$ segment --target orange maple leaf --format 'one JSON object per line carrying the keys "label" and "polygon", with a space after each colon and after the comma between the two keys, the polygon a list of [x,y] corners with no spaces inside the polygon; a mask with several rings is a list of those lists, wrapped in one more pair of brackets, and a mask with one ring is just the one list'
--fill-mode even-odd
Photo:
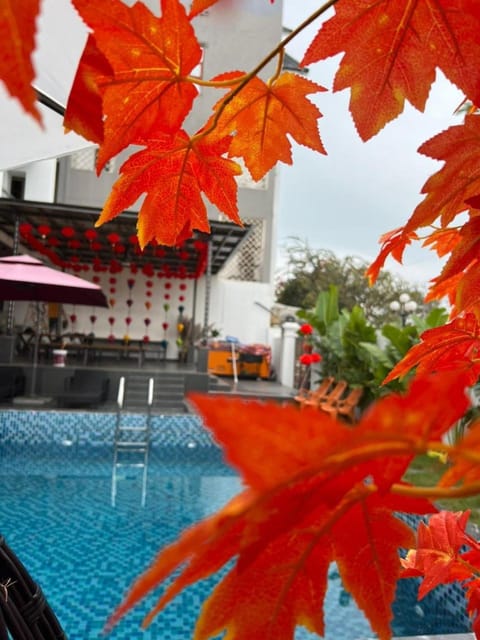
{"label": "orange maple leaf", "polygon": [[[205,11],[210,7],[217,3],[220,0],[192,0],[189,16],[192,18]],[[273,4],[275,0],[270,0],[270,3]]]}
{"label": "orange maple leaf", "polygon": [[64,118],[64,125],[67,130],[73,130],[87,139],[97,143],[102,143],[104,138],[103,111],[103,104],[98,85],[99,79],[112,75],[112,70],[108,62],[96,45],[94,37],[90,34],[81,57],[67,103]]}
{"label": "orange maple leaf", "polygon": [[129,7],[119,0],[103,0],[100,4],[94,0],[72,0],[81,17],[93,30],[96,45],[107,60],[112,70],[110,75],[95,78],[103,100],[104,124],[104,139],[98,155],[97,171],[101,169],[108,160],[130,144],[136,143],[149,137],[150,133],[160,131],[173,132],[179,129],[190,110],[198,91],[187,75],[200,63],[202,51],[182,3],[178,0],[161,0],[162,16],[157,19],[141,1]]}
{"label": "orange maple leaf", "polygon": [[147,194],[140,208],[137,225],[139,243],[142,248],[153,240],[165,245],[176,245],[192,235],[194,229],[206,232],[210,231],[206,207],[202,199],[202,192],[226,215],[236,223],[242,224],[238,216],[236,176],[242,172],[236,163],[222,156],[228,149],[230,142],[228,137],[211,141],[208,136],[191,139],[185,132],[181,131],[174,135],[164,135],[149,141],[147,148],[134,154],[121,166],[119,179],[114,185],[96,224],[100,225],[114,218],[134,203],[143,193]]}
{"label": "orange maple leaf", "polygon": [[217,3],[220,0],[193,0],[190,8],[189,17],[192,18],[205,11],[210,7]]}
{"label": "orange maple leaf", "polygon": [[469,484],[480,480],[480,472],[479,463],[468,452],[479,452],[480,438],[480,421],[477,419],[468,425],[468,429],[465,434],[457,444],[449,452],[449,467],[438,482],[439,486],[446,487]]}
{"label": "orange maple leaf", "polygon": [[403,254],[406,248],[413,240],[418,238],[415,232],[405,233],[404,228],[400,227],[392,230],[382,235],[379,241],[382,245],[380,252],[374,262],[370,265],[365,274],[371,285],[375,283],[380,271],[383,267],[388,256],[390,255],[401,264],[403,259]]}
{"label": "orange maple leaf", "polygon": [[444,166],[427,180],[422,189],[427,195],[417,207],[405,226],[406,231],[416,230],[420,227],[432,224],[435,220],[439,219],[442,227],[447,227],[457,215],[466,211],[470,208],[466,201],[471,197],[476,196],[480,189],[480,114],[466,116],[463,124],[453,126],[424,143],[419,149],[420,153],[436,160],[444,161]]}
{"label": "orange maple leaf", "polygon": [[40,0],[3,0],[0,9],[0,40],[2,44],[2,54],[0,58],[0,76],[10,94],[20,102],[24,110],[41,123],[41,115],[36,105],[36,93],[32,86],[35,75],[32,59],[32,55],[35,44],[35,35],[36,31],[35,22],[39,14]]}
{"label": "orange maple leaf", "polygon": [[307,65],[340,53],[344,54],[334,81],[334,91],[351,88],[350,108],[360,136],[366,141],[402,112],[406,100],[423,112],[438,67],[475,104],[480,104],[480,69],[478,63],[480,55],[480,43],[477,36],[480,30],[480,12],[477,0],[465,0],[461,10],[450,0],[415,2],[408,0],[353,0],[335,4],[335,16],[325,22],[305,54],[301,64]]}
{"label": "orange maple leaf", "polygon": [[[440,437],[464,411],[467,403],[463,385],[447,376],[433,376],[416,382],[405,396],[389,396],[374,406],[353,430],[320,412],[228,398],[213,398],[197,395],[191,398],[217,441],[224,446],[227,458],[240,472],[248,488],[217,513],[186,531],[178,540],[165,548],[138,581],[110,620],[111,625],[177,568],[181,568],[147,618],[146,623],[185,587],[218,571],[228,560],[237,559],[230,571],[219,583],[205,605],[197,625],[195,638],[204,640],[225,630],[238,640],[254,637],[290,640],[298,623],[322,635],[324,622],[322,612],[328,565],[334,560],[338,565],[343,581],[381,639],[390,638],[391,607],[400,570],[398,548],[413,545],[413,532],[393,515],[400,511],[423,513],[436,511],[429,501],[393,492],[413,456]],[[450,401],[447,410],[431,411],[433,399],[448,392]]]}
{"label": "orange maple leaf", "polygon": [[[290,134],[298,143],[322,153],[326,153],[320,138],[318,128],[318,120],[321,116],[320,110],[305,96],[325,89],[319,85],[294,73],[285,72],[267,83],[257,77],[252,78],[237,94],[235,89],[217,103],[213,109],[220,109],[220,114],[217,120],[218,135],[235,134],[229,151],[230,157],[242,157],[254,180],[259,180],[279,161],[292,165],[291,143],[288,138]],[[220,107],[224,102],[225,108]]]}
{"label": "orange maple leaf", "polygon": [[457,297],[457,312],[470,308],[475,295],[478,291],[477,285],[473,286],[474,271],[472,269],[463,286],[464,290],[462,294],[452,288],[460,283],[460,278],[453,278],[457,273],[467,267],[477,249],[475,237],[478,226],[478,213],[474,210],[470,212],[470,221],[458,230],[449,229],[448,226],[456,216],[467,211],[470,207],[467,201],[477,195],[480,189],[480,115],[476,114],[467,116],[463,124],[454,126],[430,139],[419,148],[420,152],[434,159],[444,161],[444,166],[427,180],[422,189],[427,195],[416,208],[404,227],[384,237],[383,246],[377,258],[367,272],[371,281],[376,278],[386,259],[391,253],[398,261],[398,255],[415,235],[419,228],[432,225],[438,218],[441,226],[424,244],[433,244],[446,233],[443,237],[446,243],[436,245],[440,256],[453,249],[453,255],[443,270],[441,275],[434,280],[434,286],[429,295],[429,299],[439,298],[451,293],[451,297]]}
{"label": "orange maple leaf", "polygon": [[446,325],[427,330],[420,335],[421,342],[413,346],[402,360],[396,365],[382,383],[386,384],[396,378],[406,375],[412,368],[417,367],[417,375],[432,372],[455,372],[459,377],[463,377],[468,385],[474,384],[480,374],[480,327],[474,314],[468,313],[464,316],[456,318]]}
{"label": "orange maple leaf", "polygon": [[430,247],[436,252],[439,257],[443,257],[452,251],[461,241],[460,229],[454,228],[448,228],[438,229],[434,231],[422,241],[422,246],[426,247]]}

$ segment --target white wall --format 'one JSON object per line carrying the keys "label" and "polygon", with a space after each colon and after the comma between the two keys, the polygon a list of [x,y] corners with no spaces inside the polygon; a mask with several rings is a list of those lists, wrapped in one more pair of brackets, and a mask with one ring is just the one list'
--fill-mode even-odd
{"label": "white wall", "polygon": [[25,192],[24,196],[25,200],[49,202],[54,202],[55,192],[56,159],[50,159],[33,163],[20,168],[21,171],[25,172],[26,179],[25,182]]}
{"label": "white wall", "polygon": [[[263,308],[255,303],[259,302],[263,307],[271,308],[273,301],[271,284],[234,281],[215,277],[212,281],[211,308],[209,315],[209,324],[214,323],[215,327],[221,331],[221,337],[230,336],[237,338],[242,344],[269,344],[270,330],[270,314]],[[203,312],[203,296],[199,300]],[[203,321],[203,316],[199,316],[197,321]]]}

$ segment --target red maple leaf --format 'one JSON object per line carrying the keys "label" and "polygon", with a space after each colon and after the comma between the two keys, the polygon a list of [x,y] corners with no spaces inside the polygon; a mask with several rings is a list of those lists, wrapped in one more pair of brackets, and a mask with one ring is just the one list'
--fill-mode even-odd
{"label": "red maple leaf", "polygon": [[[205,11],[212,6],[220,0],[192,0],[189,16],[192,18],[201,13]],[[274,3],[275,0],[270,0],[270,3]]]}
{"label": "red maple leaf", "polygon": [[[319,85],[294,73],[285,72],[267,83],[257,77],[252,78],[237,94],[235,89],[216,104],[214,109],[220,109],[217,124],[218,135],[235,134],[228,154],[232,157],[242,157],[254,180],[259,180],[279,161],[292,164],[292,146],[288,136],[293,137],[297,143],[326,154],[320,138],[318,128],[318,120],[321,115],[318,109],[306,96],[326,89]],[[228,74],[229,78],[239,75]],[[217,80],[227,77],[221,75]]]}
{"label": "red maple leaf", "polygon": [[193,0],[190,8],[189,17],[192,18],[201,13],[205,11],[210,7],[217,3],[220,0]]}
{"label": "red maple leaf", "polygon": [[2,44],[2,54],[0,58],[0,77],[10,94],[20,102],[24,110],[33,116],[37,121],[41,123],[41,116],[36,104],[36,93],[32,86],[35,74],[31,58],[34,50],[36,29],[35,23],[39,13],[40,0],[3,0],[0,10],[0,40]]}
{"label": "red maple leaf", "polygon": [[471,545],[478,553],[479,545],[464,531],[470,514],[469,511],[456,513],[445,511],[431,516],[428,524],[421,522],[418,529],[416,550],[409,551],[402,563],[404,570],[401,577],[411,577],[420,576],[424,578],[419,589],[419,598],[423,598],[433,589],[441,584],[457,581],[469,580],[472,576],[472,570],[465,561],[465,555],[462,551],[463,545]]}
{"label": "red maple leaf", "polygon": [[[216,572],[229,560],[236,560],[230,572],[221,580],[206,603],[196,629],[196,637],[204,640],[225,630],[242,640],[253,637],[292,640],[296,624],[301,624],[318,633],[323,633],[323,604],[328,564],[337,562],[343,580],[356,602],[364,611],[376,633],[384,640],[390,637],[391,606],[400,572],[399,548],[413,545],[413,532],[393,514],[400,511],[423,513],[436,511],[429,501],[394,492],[403,474],[406,461],[442,435],[465,409],[466,401],[462,383],[439,376],[417,381],[406,396],[391,396],[379,402],[353,430],[319,412],[278,405],[196,395],[191,398],[217,441],[224,446],[227,458],[241,473],[247,489],[215,515],[191,528],[159,554],[153,564],[138,580],[111,620],[112,625],[135,604],[176,569],[181,569],[147,618],[146,623],[185,587]],[[432,400],[447,392],[449,397],[449,411],[431,411]]]}
{"label": "red maple leaf", "polygon": [[73,130],[95,143],[102,143],[104,138],[103,111],[103,104],[98,85],[98,80],[112,75],[112,71],[108,62],[96,45],[94,37],[90,34],[81,57],[67,103],[64,119],[64,125],[67,130]]}
{"label": "red maple leaf", "polygon": [[422,189],[427,195],[417,207],[405,226],[405,231],[411,231],[431,224],[438,219],[442,227],[446,227],[459,214],[466,211],[470,208],[466,202],[471,196],[476,196],[480,188],[480,115],[467,115],[463,124],[454,126],[428,140],[419,148],[419,152],[433,159],[443,161],[445,165],[427,180]]}
{"label": "red maple leaf", "polygon": [[382,245],[380,252],[374,262],[370,265],[365,274],[371,284],[374,284],[389,255],[402,264],[404,250],[413,240],[418,238],[415,232],[405,233],[404,228],[400,227],[393,230],[382,235],[379,241]]}
{"label": "red maple leaf", "polygon": [[436,69],[440,69],[475,104],[480,104],[480,69],[478,63],[480,55],[480,12],[477,0],[464,0],[459,11],[457,0],[442,0],[415,2],[407,0],[352,0],[335,4],[335,16],[325,22],[306,52],[302,64],[307,65],[340,53],[344,53],[334,83],[334,91],[351,88],[350,108],[361,138],[365,140],[376,134],[390,121],[402,112],[406,100],[423,112],[431,86],[435,79]]}
{"label": "red maple leaf", "polygon": [[242,172],[235,162],[223,157],[231,143],[228,137],[211,141],[208,136],[192,139],[185,133],[181,131],[174,135],[165,135],[148,141],[148,147],[131,156],[120,169],[120,177],[115,184],[97,222],[97,226],[112,219],[128,208],[143,194],[147,194],[140,208],[137,227],[140,247],[145,247],[152,239],[163,245],[177,245],[192,235],[194,229],[206,232],[210,231],[206,207],[202,198],[202,192],[226,215],[236,223],[242,224],[238,216],[236,176]]}
{"label": "red maple leaf", "polygon": [[112,73],[102,77],[96,76],[96,83],[103,100],[104,126],[104,140],[98,154],[98,172],[109,159],[130,144],[147,139],[152,131],[174,132],[180,128],[198,92],[187,76],[200,63],[202,52],[182,3],[178,0],[162,0],[162,16],[157,19],[141,1],[129,7],[119,0],[103,0],[100,4],[94,0],[72,0],[82,18],[93,30],[96,45],[110,65]]}
{"label": "red maple leaf", "polygon": [[417,367],[417,374],[421,375],[430,372],[452,372],[465,379],[467,385],[474,384],[480,374],[480,327],[474,314],[469,313],[464,316],[456,318],[446,325],[427,330],[420,335],[421,342],[413,346],[406,355],[392,370],[385,379],[383,385],[396,378],[406,375],[412,368]]}
{"label": "red maple leaf", "polygon": [[455,228],[448,228],[434,230],[423,242],[421,246],[430,247],[435,250],[435,251],[439,257],[443,257],[452,251],[461,241],[461,237],[459,229]]}

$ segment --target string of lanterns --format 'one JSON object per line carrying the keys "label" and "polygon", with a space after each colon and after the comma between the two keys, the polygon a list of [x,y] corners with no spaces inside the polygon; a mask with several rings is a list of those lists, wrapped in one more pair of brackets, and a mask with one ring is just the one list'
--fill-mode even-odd
{"label": "string of lanterns", "polygon": [[[120,260],[124,259],[129,245],[130,250],[127,254],[134,255],[129,268],[133,274],[138,267],[134,260],[135,256],[145,258],[145,252],[140,248],[137,237],[134,233],[128,237],[126,243],[122,242],[120,235],[114,232],[107,234],[106,239],[108,245],[101,241],[98,233],[95,229],[89,228],[82,232],[77,232],[73,226],[65,226],[55,231],[48,224],[42,224],[35,227],[29,223],[21,223],[19,227],[19,232],[24,242],[30,247],[39,253],[46,256],[56,266],[78,272],[93,270],[95,272],[108,272],[114,275],[123,271],[125,267]],[[175,253],[178,264],[173,269],[166,261],[161,267],[156,274],[158,278],[178,278],[182,279],[197,278],[205,273],[207,258],[207,243],[198,240],[193,243],[194,253],[181,246]],[[110,258],[107,262],[103,262],[99,255],[93,257],[90,264],[82,263],[78,251],[85,247],[97,255],[102,251],[109,253]],[[166,249],[153,243],[148,248],[156,258],[162,259],[168,256]],[[155,270],[152,263],[146,262],[141,268],[142,272],[149,278],[155,277]],[[61,251],[66,246],[72,253],[68,261],[62,260]],[[195,266],[189,270],[186,264],[193,256],[195,260]]]}

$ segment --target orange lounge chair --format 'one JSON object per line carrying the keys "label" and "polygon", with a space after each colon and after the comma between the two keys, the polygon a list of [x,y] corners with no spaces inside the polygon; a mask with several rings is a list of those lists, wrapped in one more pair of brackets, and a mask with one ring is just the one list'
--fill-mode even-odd
{"label": "orange lounge chair", "polygon": [[320,401],[329,396],[328,393],[334,382],[334,377],[325,377],[316,389],[312,390],[308,390],[304,389],[299,391],[299,393],[295,396],[294,400],[299,403],[302,408],[306,401],[315,400]]}
{"label": "orange lounge chair", "polygon": [[345,398],[332,402],[321,403],[319,408],[323,411],[327,412],[334,418],[342,417],[353,423],[355,420],[355,411],[363,394],[363,387],[355,387],[349,392]]}
{"label": "orange lounge chair", "polygon": [[308,399],[303,403],[305,407],[306,406],[314,408],[321,408],[321,406],[325,404],[329,405],[330,404],[338,401],[343,395],[348,386],[347,382],[342,380],[335,383],[333,388],[322,398],[316,398]]}

